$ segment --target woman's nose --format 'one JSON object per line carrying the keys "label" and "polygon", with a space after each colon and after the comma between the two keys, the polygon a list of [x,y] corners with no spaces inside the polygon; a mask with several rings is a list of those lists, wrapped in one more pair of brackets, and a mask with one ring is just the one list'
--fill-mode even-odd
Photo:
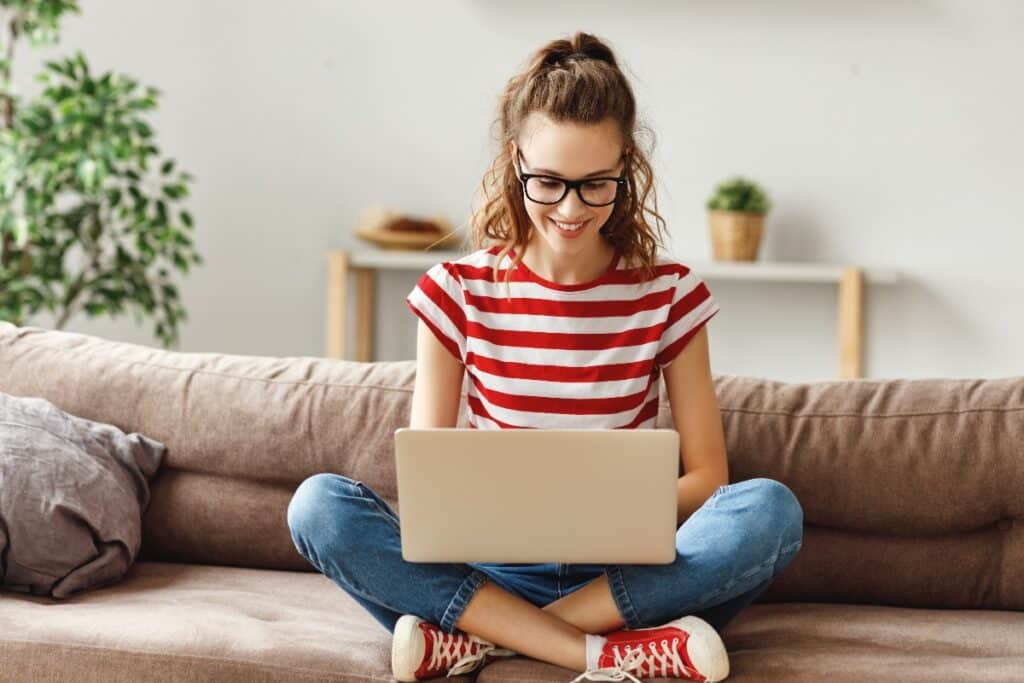
{"label": "woman's nose", "polygon": [[571,189],[558,206],[560,215],[564,217],[564,222],[571,222],[585,217],[589,209],[587,205],[582,202],[576,189]]}

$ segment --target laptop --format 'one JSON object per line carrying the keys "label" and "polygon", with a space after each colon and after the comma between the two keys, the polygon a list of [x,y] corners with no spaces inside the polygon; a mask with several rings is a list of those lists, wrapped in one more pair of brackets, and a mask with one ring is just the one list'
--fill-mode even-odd
{"label": "laptop", "polygon": [[677,484],[680,469],[679,434],[673,429],[527,429],[399,428],[394,433],[402,557],[411,562],[667,564],[676,560]]}

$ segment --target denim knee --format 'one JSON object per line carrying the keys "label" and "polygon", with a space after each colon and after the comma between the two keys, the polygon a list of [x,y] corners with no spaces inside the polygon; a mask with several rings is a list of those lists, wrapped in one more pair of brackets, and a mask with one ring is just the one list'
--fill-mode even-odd
{"label": "denim knee", "polygon": [[336,495],[340,487],[355,487],[355,482],[347,477],[333,473],[318,473],[303,480],[293,494],[287,508],[287,523],[293,540],[299,547],[298,538],[308,539],[327,530],[336,531],[343,522],[339,517],[338,503],[344,500]]}
{"label": "denim knee", "polygon": [[742,483],[750,484],[761,500],[758,506],[770,520],[771,526],[779,535],[781,550],[791,552],[802,544],[804,512],[801,505],[792,490],[781,482],[768,478],[755,478]]}

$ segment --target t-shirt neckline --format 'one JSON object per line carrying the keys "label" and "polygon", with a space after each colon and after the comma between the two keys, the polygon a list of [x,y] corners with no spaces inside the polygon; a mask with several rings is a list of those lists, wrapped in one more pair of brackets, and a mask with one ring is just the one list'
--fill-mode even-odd
{"label": "t-shirt neckline", "polygon": [[[569,284],[558,283],[542,277],[533,271],[522,261],[519,262],[517,267],[522,270],[527,277],[549,288],[565,291],[578,291],[588,289],[596,286],[608,280],[615,271],[618,265],[620,258],[620,252],[616,249],[610,263],[600,275],[589,281],[581,283]],[[514,249],[509,251],[509,256],[514,260],[516,256]]]}

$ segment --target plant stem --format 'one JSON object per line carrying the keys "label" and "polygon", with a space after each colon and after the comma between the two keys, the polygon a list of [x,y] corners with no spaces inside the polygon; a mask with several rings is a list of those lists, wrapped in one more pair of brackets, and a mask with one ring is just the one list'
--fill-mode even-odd
{"label": "plant stem", "polygon": [[[6,52],[6,60],[3,75],[4,83],[10,83],[15,42],[18,34],[17,27],[20,14],[16,13],[9,22],[10,36]],[[2,123],[5,128],[9,129],[13,127],[13,100],[5,88],[2,94],[3,102]],[[5,268],[10,261],[10,254],[13,237],[10,233],[5,232],[3,236],[2,263]]]}
{"label": "plant stem", "polygon": [[63,312],[54,325],[58,329],[62,329],[65,323],[82,309],[82,305],[75,305],[80,299],[80,294],[96,283],[111,275],[112,271],[100,271],[98,262],[94,261],[91,268],[87,268],[81,272],[74,282],[68,287],[68,294],[65,298]]}
{"label": "plant stem", "polygon": [[[18,23],[22,17],[22,13],[16,13],[9,22],[10,37],[7,46],[5,66],[3,76],[5,83],[10,83],[12,72],[12,63],[15,45],[18,35]],[[13,127],[13,101],[11,95],[7,92],[5,87],[3,94],[3,121],[4,127],[9,129]]]}
{"label": "plant stem", "polygon": [[55,324],[56,329],[61,329],[72,316],[77,313],[80,308],[75,306],[83,287],[88,283],[86,279],[88,270],[79,274],[78,278],[69,286],[67,294],[65,298],[63,311]]}

